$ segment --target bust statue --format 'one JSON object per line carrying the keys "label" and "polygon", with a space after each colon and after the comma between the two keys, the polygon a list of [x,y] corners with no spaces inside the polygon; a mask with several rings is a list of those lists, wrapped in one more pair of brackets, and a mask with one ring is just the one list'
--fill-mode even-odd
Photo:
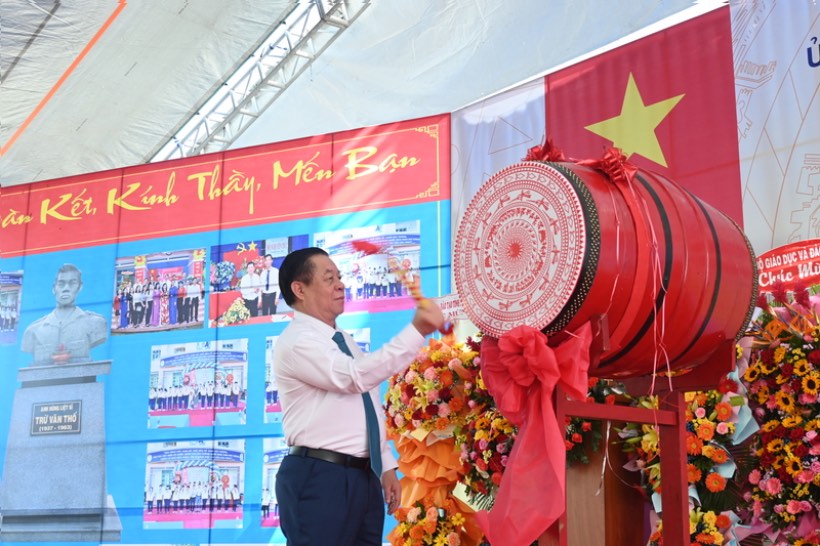
{"label": "bust statue", "polygon": [[82,288],[82,272],[73,264],[64,264],[57,272],[52,289],[56,302],[56,307],[48,314],[30,324],[23,333],[21,350],[33,355],[32,366],[37,366],[85,362],[90,361],[90,350],[106,341],[108,333],[108,325],[106,319],[100,314],[83,310],[76,305],[76,298]]}

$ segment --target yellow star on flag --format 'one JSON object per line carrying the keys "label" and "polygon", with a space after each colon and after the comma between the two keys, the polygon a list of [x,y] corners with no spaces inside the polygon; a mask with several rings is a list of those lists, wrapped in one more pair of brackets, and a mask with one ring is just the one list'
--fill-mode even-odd
{"label": "yellow star on flag", "polygon": [[255,251],[257,248],[257,244],[254,242],[256,241],[251,241],[249,245],[248,246],[248,251]]}
{"label": "yellow star on flag", "polygon": [[627,158],[634,154],[638,154],[663,166],[668,167],[661,146],[655,133],[655,129],[685,95],[683,94],[648,105],[644,103],[632,73],[630,73],[620,113],[619,115],[585,127],[588,130],[612,142],[615,147],[620,148]]}

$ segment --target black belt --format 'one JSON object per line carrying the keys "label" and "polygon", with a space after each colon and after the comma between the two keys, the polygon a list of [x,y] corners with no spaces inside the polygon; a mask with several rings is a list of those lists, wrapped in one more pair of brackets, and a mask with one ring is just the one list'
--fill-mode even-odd
{"label": "black belt", "polygon": [[329,450],[323,449],[309,448],[301,446],[291,446],[288,451],[289,455],[319,459],[328,462],[341,465],[347,467],[362,469],[368,469],[370,466],[370,459],[365,457],[357,457]]}

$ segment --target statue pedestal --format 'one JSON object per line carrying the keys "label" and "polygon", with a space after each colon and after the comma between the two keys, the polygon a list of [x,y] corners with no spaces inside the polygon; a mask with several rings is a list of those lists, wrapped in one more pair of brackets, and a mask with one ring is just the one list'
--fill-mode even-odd
{"label": "statue pedestal", "polygon": [[15,393],[2,480],[0,484],[0,541],[85,541],[104,542],[120,540],[122,526],[113,501],[106,488],[104,385],[96,381],[97,376],[110,373],[111,361],[97,361],[85,363],[30,367],[19,370],[18,379],[22,385]]}

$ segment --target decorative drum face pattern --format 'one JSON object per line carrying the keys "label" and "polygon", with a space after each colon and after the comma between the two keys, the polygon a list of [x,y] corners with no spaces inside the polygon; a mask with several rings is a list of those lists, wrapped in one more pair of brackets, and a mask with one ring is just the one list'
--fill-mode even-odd
{"label": "decorative drum face pattern", "polygon": [[493,176],[481,187],[469,205],[459,225],[453,256],[455,284],[467,316],[486,334],[498,337],[516,326],[526,325],[543,330],[559,315],[574,293],[582,272],[587,241],[586,219],[577,190],[566,176],[547,164],[536,162],[523,162],[504,169]]}

